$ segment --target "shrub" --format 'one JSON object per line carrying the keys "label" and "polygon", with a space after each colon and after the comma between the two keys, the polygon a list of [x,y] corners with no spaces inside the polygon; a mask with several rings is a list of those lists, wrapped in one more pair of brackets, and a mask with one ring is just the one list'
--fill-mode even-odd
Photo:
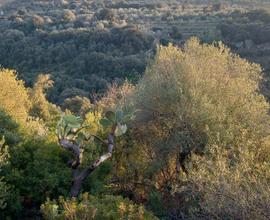
{"label": "shrub", "polygon": [[46,197],[54,196],[67,195],[71,180],[69,177],[70,171],[66,167],[66,163],[68,159],[68,155],[63,153],[63,152],[56,144],[41,142],[43,141],[31,141],[29,140],[15,147],[10,147],[9,152],[10,155],[9,164],[2,169],[3,173],[5,177],[5,181],[10,185],[12,185],[12,193],[8,197],[6,210],[5,208],[3,215],[10,216],[14,219],[26,217],[30,214],[36,213],[40,206],[46,199]]}
{"label": "shrub", "polygon": [[100,197],[96,197],[90,196],[87,193],[83,194],[81,199],[77,200],[75,198],[71,199],[65,199],[61,196],[58,203],[54,201],[49,200],[41,206],[41,210],[45,219],[50,220],[61,220],[59,219],[73,220],[77,219],[84,220],[94,220],[92,219],[101,220],[119,220],[129,219],[140,220],[152,220],[157,219],[154,215],[144,209],[143,206],[137,205],[128,200],[123,198],[119,196],[114,196],[108,195]]}

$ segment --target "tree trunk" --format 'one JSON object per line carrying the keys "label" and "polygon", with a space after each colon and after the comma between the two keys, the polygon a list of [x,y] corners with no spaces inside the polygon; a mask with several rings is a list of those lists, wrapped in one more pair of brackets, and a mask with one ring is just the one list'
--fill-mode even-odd
{"label": "tree trunk", "polygon": [[83,183],[82,179],[76,178],[72,181],[71,192],[70,190],[71,197],[78,197],[79,194],[81,190],[82,186],[82,181]]}
{"label": "tree trunk", "polygon": [[91,165],[88,167],[87,167],[79,173],[78,168],[77,166],[74,170],[73,168],[73,179],[70,192],[72,198],[73,197],[78,197],[79,194],[81,190],[83,182],[95,169],[105,161],[111,157],[114,146],[114,133],[110,133],[112,134],[109,134],[107,139],[108,149],[108,153],[107,153],[103,155],[99,158]]}

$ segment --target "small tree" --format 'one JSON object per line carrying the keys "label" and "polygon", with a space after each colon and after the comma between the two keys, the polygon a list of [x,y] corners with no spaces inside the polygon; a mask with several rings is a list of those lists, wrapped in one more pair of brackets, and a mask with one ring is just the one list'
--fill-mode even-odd
{"label": "small tree", "polygon": [[[104,140],[100,137],[94,134],[89,134],[86,130],[90,125],[83,121],[82,118],[71,115],[63,115],[59,121],[57,127],[57,133],[59,145],[73,154],[75,158],[68,162],[68,166],[72,169],[72,175],[73,179],[71,189],[71,196],[76,197],[78,196],[82,186],[83,181],[98,167],[107,160],[112,157],[113,150],[115,146],[115,138],[122,135],[126,133],[127,129],[127,125],[125,123],[129,120],[133,118],[133,114],[126,114],[121,110],[117,109],[116,112],[110,111],[106,112],[105,116],[106,117],[100,120],[100,124],[104,127],[109,129],[109,133],[106,140]],[[95,139],[107,146],[107,152],[95,160],[92,164],[87,166],[80,171],[80,166],[84,157],[84,151],[86,142],[93,140]]]}

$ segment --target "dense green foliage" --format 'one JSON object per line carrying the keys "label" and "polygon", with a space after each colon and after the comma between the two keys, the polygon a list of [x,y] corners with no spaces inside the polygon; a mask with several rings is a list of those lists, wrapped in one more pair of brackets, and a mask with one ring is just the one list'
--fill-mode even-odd
{"label": "dense green foliage", "polygon": [[18,124],[13,121],[10,116],[6,114],[2,109],[0,112],[0,125],[1,123],[0,132],[0,136],[5,138],[5,143],[12,146],[20,141],[20,135],[18,131],[19,126],[18,125]]}
{"label": "dense green foliage", "polygon": [[[57,11],[48,5],[48,14],[37,15],[35,9],[33,14],[25,12],[32,9],[20,9],[13,15],[10,14],[12,10],[7,6],[4,10],[7,15],[6,19],[0,21],[0,46],[1,50],[0,57],[1,63],[4,67],[13,68],[19,71],[21,77],[26,81],[27,85],[32,85],[36,78],[36,73],[51,73],[56,86],[49,92],[49,99],[55,103],[62,104],[66,98],[72,98],[76,96],[81,96],[90,97],[90,92],[103,92],[107,89],[107,82],[120,81],[126,78],[132,80],[137,79],[139,75],[143,73],[146,63],[146,55],[143,53],[151,48],[151,37],[147,36],[134,26],[116,27],[110,23],[111,16],[102,15],[102,11],[91,19],[91,27],[85,28],[84,19],[77,19],[71,10]],[[105,28],[102,23],[96,28],[94,22],[95,18],[98,20],[107,20],[108,24]],[[41,2],[36,4],[44,4]]]}
{"label": "dense green foliage", "polygon": [[[89,91],[93,92],[98,91],[100,92],[105,91],[108,82],[116,78],[123,79],[127,78],[132,79],[136,79],[140,73],[144,72],[145,64],[145,55],[139,55],[140,51],[149,49],[149,41],[137,30],[133,28],[118,29],[99,31],[83,30],[66,30],[49,33],[44,33],[34,30],[25,36],[23,30],[7,30],[0,35],[1,49],[0,59],[3,66],[15,68],[19,70],[23,77],[28,83],[32,83],[35,78],[35,73],[40,72],[44,72],[51,73],[57,87],[51,90],[50,100],[60,103],[64,101],[64,99],[76,96],[76,95],[90,97]],[[16,57],[12,56],[16,53]],[[20,33],[23,36],[19,37]]]}

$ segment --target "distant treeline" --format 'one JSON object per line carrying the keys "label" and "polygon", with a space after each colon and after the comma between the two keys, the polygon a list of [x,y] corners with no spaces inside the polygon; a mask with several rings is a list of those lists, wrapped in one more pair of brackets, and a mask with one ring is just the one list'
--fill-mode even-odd
{"label": "distant treeline", "polygon": [[19,70],[19,76],[25,80],[28,84],[32,84],[36,77],[36,73],[51,73],[55,82],[55,86],[49,96],[51,101],[60,103],[66,98],[76,96],[76,95],[89,97],[90,92],[101,92],[105,90],[108,82],[123,80],[127,78],[131,80],[137,79],[140,74],[144,71],[146,64],[146,57],[145,52],[151,48],[152,40],[137,29],[133,27],[123,28],[116,28],[109,30],[94,30],[76,29],[56,31],[49,33],[34,29],[26,32],[22,25],[17,27],[12,27],[0,34],[0,56],[1,64],[5,67],[12,67]]}
{"label": "distant treeline", "polygon": [[[113,10],[121,8],[138,8],[142,10],[146,9],[154,12],[155,9],[165,7],[169,2],[158,1],[154,3],[128,1],[96,2],[98,1],[80,3],[76,2],[57,1],[55,5],[50,1],[16,1],[3,7],[3,16],[0,9],[0,56],[0,65],[7,68],[16,69],[20,78],[24,80],[28,86],[32,86],[39,73],[47,73],[52,75],[55,85],[48,93],[48,100],[58,104],[63,104],[65,99],[80,96],[91,98],[91,93],[102,93],[106,90],[109,83],[115,82],[120,83],[127,79],[135,82],[145,70],[149,52],[155,47],[155,43],[167,44],[172,41],[176,44],[181,44],[185,41],[182,26],[175,24],[168,28],[171,33],[161,33],[159,37],[157,32],[162,32],[162,27],[158,26],[143,30],[137,26],[128,24],[128,14],[120,18]],[[212,12],[218,15],[210,15],[208,11],[203,15],[188,15],[170,16],[175,20],[180,17],[192,27],[194,18],[199,17],[207,21],[207,17],[213,17],[218,20],[217,30],[220,30],[220,36],[209,37],[212,40],[221,40],[237,53],[250,60],[260,63],[267,72],[270,68],[268,56],[270,52],[265,45],[261,51],[260,45],[270,43],[270,30],[268,26],[270,19],[270,14],[263,10],[255,10],[248,12],[235,11],[231,13],[226,13],[221,6],[225,1],[201,1],[197,0],[188,3],[208,3],[219,6]],[[238,3],[244,1],[230,1],[229,4]],[[187,4],[187,1],[181,1],[181,4]],[[160,37],[159,41],[155,39]]]}

